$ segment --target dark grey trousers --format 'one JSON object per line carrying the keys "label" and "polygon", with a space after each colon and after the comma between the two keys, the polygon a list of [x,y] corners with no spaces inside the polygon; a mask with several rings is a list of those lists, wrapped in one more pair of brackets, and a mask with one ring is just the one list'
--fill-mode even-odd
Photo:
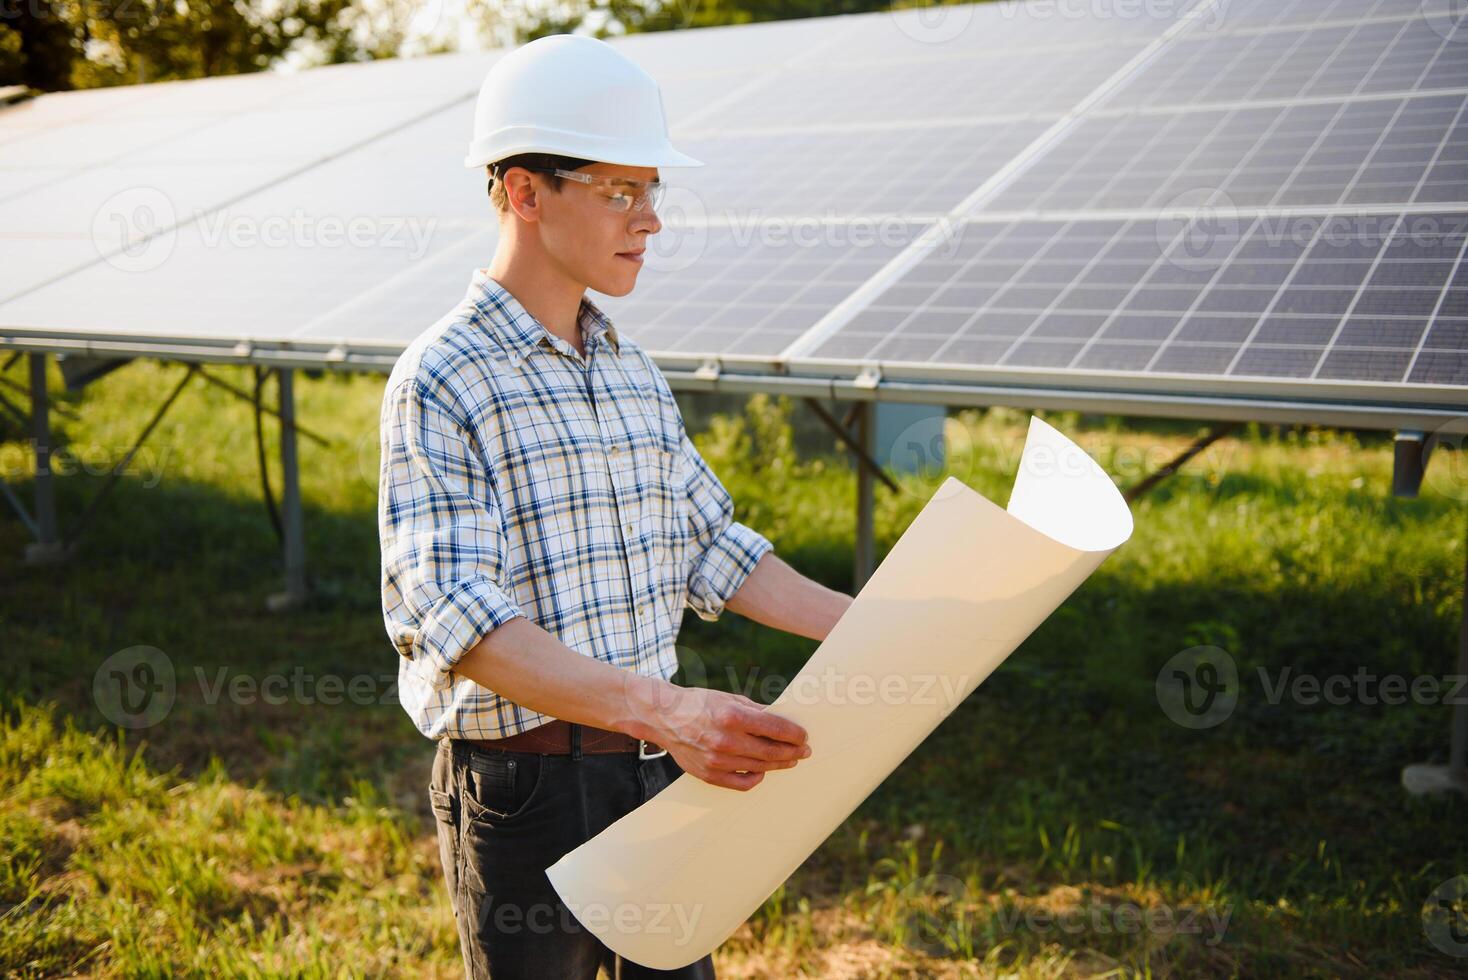
{"label": "dark grey trousers", "polygon": [[677,978],[681,980],[711,980],[715,977],[711,955],[679,970],[659,971],[618,958],[565,907],[544,872],[547,867],[662,790],[683,772],[671,755],[640,761],[635,753],[560,755],[484,750],[461,740],[441,739],[433,766],[429,794],[437,825],[441,859],[454,910],[467,976],[475,980],[594,980],[603,966],[609,978]]}

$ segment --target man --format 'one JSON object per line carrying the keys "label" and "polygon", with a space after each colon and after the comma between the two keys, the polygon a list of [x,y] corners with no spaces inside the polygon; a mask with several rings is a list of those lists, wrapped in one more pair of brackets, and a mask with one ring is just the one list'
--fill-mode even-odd
{"label": "man", "polygon": [[383,397],[379,507],[384,623],[399,653],[400,699],[422,732],[439,741],[429,793],[467,973],[499,979],[594,978],[603,964],[614,977],[713,977],[710,956],[680,971],[656,971],[619,960],[562,905],[544,869],[687,772],[718,786],[744,792],[810,754],[803,728],[736,694],[674,686],[675,642],[684,607],[711,621],[726,608],[773,627],[822,640],[852,600],[800,575],[775,555],[768,539],[733,519],[733,501],[692,444],[666,380],[646,353],[583,294],[588,289],[625,296],[636,283],[649,237],[658,232],[659,167],[702,165],[669,145],[660,92],[651,77],[606,42],[563,34],[532,41],[495,64],[481,90],[468,166],[486,166],[501,236],[491,265],[476,270],[461,304],[412,343],[395,365]]}

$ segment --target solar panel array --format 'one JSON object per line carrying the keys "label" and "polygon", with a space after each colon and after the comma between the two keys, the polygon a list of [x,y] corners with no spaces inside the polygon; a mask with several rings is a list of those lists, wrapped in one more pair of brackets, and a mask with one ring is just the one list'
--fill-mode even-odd
{"label": "solar panel array", "polygon": [[[1468,198],[1468,32],[1458,0],[1197,0],[1136,4],[1051,0],[896,11],[629,37],[616,41],[662,82],[674,143],[709,165],[663,171],[672,188],[635,292],[596,300],[667,367],[720,359],[727,370],[848,379],[877,367],[886,379],[1128,390],[1273,392],[1303,399],[1347,384],[1383,405],[1462,401],[1468,381],[1468,313],[1462,267]],[[284,346],[311,358],[335,350],[397,351],[462,297],[472,267],[488,264],[498,239],[480,175],[458,166],[491,52],[50,96],[0,112],[0,336],[132,337],[160,350],[194,341]]]}
{"label": "solar panel array", "polygon": [[1041,372],[1053,383],[1187,390],[1188,378],[1272,381],[1274,391],[1308,396],[1320,384],[1354,383],[1361,397],[1463,403],[1468,377],[1468,275],[1462,267],[1468,211],[1468,34],[1459,11],[1398,3],[1335,4],[1298,0],[1289,4],[1224,5],[1217,21],[1200,15],[1002,184],[966,207],[944,246],[915,249],[888,268],[869,302],[830,318],[784,352],[795,370],[848,373],[877,364],[885,377],[1031,381]]}
{"label": "solar panel array", "polygon": [[950,250],[935,251],[823,345],[823,354],[884,360],[1110,371],[1262,376],[1359,381],[1402,379],[1419,384],[1462,384],[1468,308],[1468,274],[1459,269],[1468,235],[1468,215],[1431,214],[1366,216],[1344,214],[1171,222],[1152,219],[1045,221],[1023,220],[977,225]]}

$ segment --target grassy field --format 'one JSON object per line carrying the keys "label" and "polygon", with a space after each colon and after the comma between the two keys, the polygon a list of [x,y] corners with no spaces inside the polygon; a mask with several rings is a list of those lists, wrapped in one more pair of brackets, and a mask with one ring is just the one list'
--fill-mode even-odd
{"label": "grassy field", "polygon": [[[1254,428],[1219,443],[1136,506],[1137,533],[905,762],[717,954],[721,977],[1462,976],[1468,962],[1435,949],[1421,913],[1434,888],[1468,871],[1464,800],[1408,798],[1398,783],[1403,764],[1445,759],[1449,711],[1438,703],[1385,704],[1356,692],[1338,704],[1273,694],[1289,676],[1442,676],[1453,671],[1466,546],[1463,463],[1445,453],[1419,500],[1390,498],[1391,442],[1386,435]],[[329,442],[300,444],[312,602],[289,616],[265,612],[265,597],[280,587],[278,552],[259,492],[250,407],[218,388],[195,380],[145,446],[68,565],[38,569],[18,560],[28,536],[13,515],[0,523],[0,970],[9,975],[462,975],[425,798],[431,747],[390,697],[395,657],[380,623],[375,512],[378,377],[298,379],[299,420]],[[749,403],[688,400],[689,426],[751,523],[799,570],[849,591],[854,477],[804,408],[759,398]],[[140,361],[73,397],[59,393],[54,423],[74,474],[59,481],[60,509],[69,524],[184,369]],[[946,470],[902,476],[900,493],[877,489],[879,550],[889,547],[947,473],[1004,504],[1025,430],[1025,414],[994,409],[950,416]],[[687,616],[680,641],[714,686],[742,689],[765,701],[816,646],[729,615],[715,625]],[[1159,706],[1155,680],[1173,655],[1201,644],[1224,649],[1240,673],[1237,707],[1224,723],[1202,730],[1173,723]],[[93,696],[93,680],[107,659],[143,646],[172,666],[177,696],[165,718],[140,731],[113,726]],[[1188,443],[1199,426],[1048,414],[1126,485]],[[30,456],[13,420],[3,421],[3,477],[29,500]],[[314,701],[278,694],[304,676]],[[244,370],[216,369],[237,385],[250,383]]]}

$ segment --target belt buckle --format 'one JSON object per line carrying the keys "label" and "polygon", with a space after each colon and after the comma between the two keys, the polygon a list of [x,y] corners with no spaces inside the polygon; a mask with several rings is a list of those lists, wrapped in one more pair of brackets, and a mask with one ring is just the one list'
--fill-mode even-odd
{"label": "belt buckle", "polygon": [[638,739],[638,760],[644,760],[655,759],[667,755],[667,748],[661,748],[658,752],[651,754],[647,754],[646,748],[648,743],[645,739]]}

